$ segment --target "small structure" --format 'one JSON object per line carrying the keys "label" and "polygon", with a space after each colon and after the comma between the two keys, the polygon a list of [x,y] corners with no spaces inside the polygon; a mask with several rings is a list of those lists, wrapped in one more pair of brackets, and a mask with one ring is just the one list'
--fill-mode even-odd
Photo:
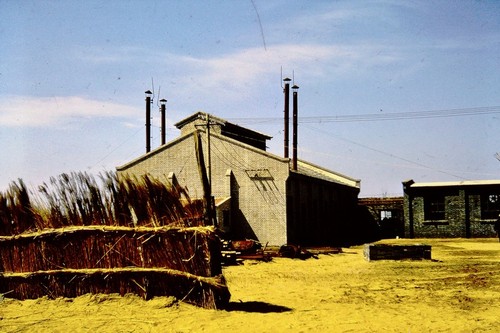
{"label": "small structure", "polygon": [[[379,226],[379,238],[384,239],[402,237],[404,236],[404,222],[403,197],[370,197],[368,198],[361,198],[358,200],[358,204],[361,210],[365,210],[376,224]],[[368,216],[366,213],[364,216]]]}
{"label": "small structure", "polygon": [[428,237],[462,237],[466,238],[477,237],[495,237],[493,225],[500,212],[500,180],[484,180],[470,181],[417,183],[412,180],[403,182],[404,202],[405,237],[413,238]]}

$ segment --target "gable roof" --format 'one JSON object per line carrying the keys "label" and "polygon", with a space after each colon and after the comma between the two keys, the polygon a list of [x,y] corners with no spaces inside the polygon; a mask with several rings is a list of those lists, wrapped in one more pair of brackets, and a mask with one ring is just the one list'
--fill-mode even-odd
{"label": "gable roof", "polygon": [[[194,135],[194,131],[180,136],[169,142],[154,149],[149,152],[137,157],[132,160],[121,165],[116,167],[117,170],[120,171],[124,170],[153,156],[165,150],[170,148],[191,137]],[[256,153],[285,163],[290,160],[288,158],[284,158],[266,151],[247,144],[241,141],[230,137],[215,133],[210,133],[211,137],[213,137],[230,142],[236,145],[243,146],[247,149],[252,151]]]}
{"label": "gable roof", "polygon": [[[265,140],[272,138],[266,135],[237,125],[220,118],[208,115],[209,119],[222,127],[220,131],[215,131],[211,132],[211,136],[217,137],[220,139],[226,140],[238,145],[245,145],[246,149],[250,149],[257,153],[282,162],[289,162],[290,158],[285,158],[268,152],[259,145],[255,144],[252,140],[252,136],[256,140],[263,142],[265,145]],[[353,187],[359,189],[360,187],[360,180],[330,170],[299,159],[297,164],[298,170],[290,170],[290,173],[294,173],[310,177]],[[206,119],[207,114],[202,112],[198,112],[174,124],[177,128],[181,129],[187,125],[193,126],[191,132],[188,131],[177,138],[161,146],[122,165],[117,167],[118,171],[124,170],[151,157],[156,154],[175,145],[193,135],[198,122],[201,126]]]}

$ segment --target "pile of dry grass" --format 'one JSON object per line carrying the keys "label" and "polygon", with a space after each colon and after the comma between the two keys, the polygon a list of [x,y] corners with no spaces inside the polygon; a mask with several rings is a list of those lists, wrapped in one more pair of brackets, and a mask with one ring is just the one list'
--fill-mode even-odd
{"label": "pile of dry grass", "polygon": [[190,200],[183,188],[168,185],[146,176],[141,178],[118,178],[113,172],[101,175],[99,181],[84,172],[62,175],[39,187],[39,195],[32,195],[21,180],[12,184],[6,193],[0,193],[0,272],[0,293],[19,299],[36,298],[45,295],[52,297],[72,297],[87,293],[135,293],[146,298],[161,295],[170,295],[201,306],[211,308],[221,308],[229,301],[229,292],[222,276],[219,238],[212,226],[203,226],[203,205]]}

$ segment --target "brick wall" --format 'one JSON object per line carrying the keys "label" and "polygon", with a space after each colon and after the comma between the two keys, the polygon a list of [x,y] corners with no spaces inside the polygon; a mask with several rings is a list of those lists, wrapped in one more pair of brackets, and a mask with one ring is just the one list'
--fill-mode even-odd
{"label": "brick wall", "polygon": [[[211,161],[212,193],[213,197],[226,197],[231,196],[231,229],[236,237],[247,238],[256,238],[260,241],[272,245],[281,245],[286,243],[286,205],[285,182],[289,173],[288,160],[277,157],[260,150],[216,134],[211,134]],[[192,198],[201,198],[203,194],[194,147],[194,138],[192,134],[188,134],[161,147],[118,169],[119,173],[127,173],[133,175],[149,174],[153,176],[167,179],[168,174],[173,173],[181,186],[187,187],[189,194]],[[202,143],[206,165],[208,166],[207,138],[201,133]],[[228,169],[231,175],[228,181]]]}
{"label": "brick wall", "polygon": [[[438,188],[420,189],[409,193],[405,193],[404,202],[405,237],[411,237],[411,222],[413,222],[413,237],[417,238],[434,237],[494,237],[495,233],[492,227],[494,220],[490,219],[482,219],[481,214],[481,191],[470,187],[458,187],[454,188]],[[425,198],[437,193],[445,193],[445,218],[441,220],[433,220],[425,219]]]}

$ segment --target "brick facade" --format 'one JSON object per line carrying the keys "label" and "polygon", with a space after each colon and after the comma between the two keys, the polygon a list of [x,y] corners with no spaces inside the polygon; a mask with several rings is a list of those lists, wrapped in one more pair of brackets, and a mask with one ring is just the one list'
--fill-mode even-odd
{"label": "brick facade", "polygon": [[404,194],[404,205],[405,237],[462,237],[466,238],[477,237],[495,237],[493,225],[500,211],[500,181],[472,181],[441,183],[414,183],[410,181],[403,183]]}
{"label": "brick facade", "polygon": [[[277,156],[265,151],[265,140],[270,138],[262,134],[230,124],[221,119],[213,117],[216,121],[210,133],[210,172],[212,180],[212,193],[218,205],[217,216],[222,230],[232,239],[255,239],[265,244],[280,245],[290,242],[297,244],[320,245],[332,244],[334,240],[343,237],[338,233],[342,224],[348,223],[348,213],[356,204],[359,191],[359,181],[312,165],[301,161],[299,171],[290,171],[290,159]],[[182,186],[187,188],[190,198],[201,198],[203,193],[194,146],[194,131],[198,131],[202,139],[202,147],[206,166],[208,166],[208,139],[204,119],[196,114],[179,123],[182,136],[124,165],[117,168],[119,174],[139,175],[146,174],[172,181],[173,178]]]}

